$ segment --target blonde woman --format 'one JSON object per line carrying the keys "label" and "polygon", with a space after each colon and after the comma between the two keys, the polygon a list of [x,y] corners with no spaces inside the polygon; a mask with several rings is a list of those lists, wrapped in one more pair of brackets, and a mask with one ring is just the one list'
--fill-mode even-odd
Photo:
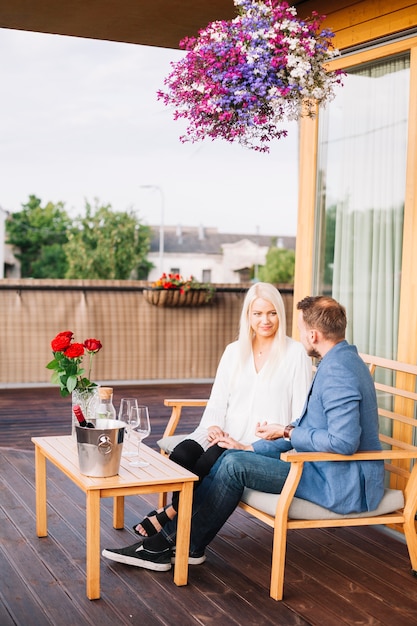
{"label": "blonde woman", "polygon": [[[286,318],[284,305],[280,292],[270,283],[256,283],[247,292],[241,313],[238,339],[226,347],[219,363],[209,400],[198,428],[175,447],[170,458],[198,475],[201,481],[225,449],[251,444],[259,438],[255,436],[255,430],[260,423],[275,423],[288,424],[299,417],[305,402],[312,376],[312,363],[302,345],[286,335]],[[144,536],[152,536],[169,520],[176,516],[177,498],[174,493],[173,502],[162,511],[151,511],[143,521],[134,526],[135,533]]]}

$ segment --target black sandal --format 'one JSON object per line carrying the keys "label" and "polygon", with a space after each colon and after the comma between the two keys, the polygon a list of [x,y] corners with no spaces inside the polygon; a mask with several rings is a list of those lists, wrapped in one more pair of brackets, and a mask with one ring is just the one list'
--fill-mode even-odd
{"label": "black sandal", "polygon": [[147,534],[148,537],[155,535],[159,532],[155,527],[149,518],[151,517],[155,517],[160,526],[163,527],[170,519],[167,514],[165,509],[159,513],[155,510],[149,513],[142,521],[137,523],[133,528],[134,532],[139,536],[144,537],[137,529],[138,524],[139,526],[140,524]]}

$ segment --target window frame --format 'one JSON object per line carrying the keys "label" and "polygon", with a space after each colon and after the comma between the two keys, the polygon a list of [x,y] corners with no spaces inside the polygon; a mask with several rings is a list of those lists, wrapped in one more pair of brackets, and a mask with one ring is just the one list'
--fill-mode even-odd
{"label": "window frame", "polygon": [[[409,119],[407,139],[407,158],[405,192],[403,248],[397,360],[407,362],[417,362],[417,292],[417,281],[415,269],[417,265],[417,205],[417,122],[417,37],[414,36],[357,52],[342,55],[328,64],[329,69],[347,69],[405,52],[410,53],[410,74]],[[316,218],[318,119],[318,114],[314,119],[302,118],[299,127],[299,192],[294,293],[295,302],[312,293]],[[293,323],[294,333],[297,337],[297,312],[295,309]]]}

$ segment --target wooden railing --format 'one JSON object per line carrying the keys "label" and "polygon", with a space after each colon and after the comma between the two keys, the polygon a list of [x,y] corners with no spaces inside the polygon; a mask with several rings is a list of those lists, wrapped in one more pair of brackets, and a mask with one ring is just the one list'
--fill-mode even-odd
{"label": "wooden railing", "polygon": [[[249,284],[229,285],[217,285],[212,304],[196,307],[166,308],[154,306],[146,301],[142,292],[149,283],[142,281],[114,281],[5,279],[0,281],[0,343],[2,354],[0,361],[0,386],[49,383],[51,372],[44,367],[52,358],[50,343],[57,333],[66,330],[74,331],[76,342],[92,337],[102,340],[103,349],[94,359],[91,378],[97,382],[137,381],[212,380],[220,357],[226,345],[237,337],[241,307]],[[287,332],[291,335],[293,296],[292,287],[280,287],[287,310]]]}

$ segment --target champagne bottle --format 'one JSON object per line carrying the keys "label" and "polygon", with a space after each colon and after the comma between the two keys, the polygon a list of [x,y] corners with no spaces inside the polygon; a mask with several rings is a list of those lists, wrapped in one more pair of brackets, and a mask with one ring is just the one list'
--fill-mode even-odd
{"label": "champagne bottle", "polygon": [[95,427],[93,423],[92,422],[88,422],[86,421],[81,408],[78,404],[73,406],[73,411],[78,421],[80,426],[83,427],[93,428]]}

